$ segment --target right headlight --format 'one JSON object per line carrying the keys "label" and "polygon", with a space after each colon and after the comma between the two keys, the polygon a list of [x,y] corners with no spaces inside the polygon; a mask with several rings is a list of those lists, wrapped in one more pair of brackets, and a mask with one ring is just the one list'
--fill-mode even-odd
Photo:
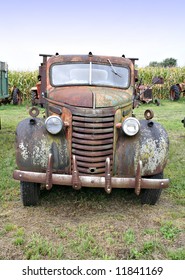
{"label": "right headlight", "polygon": [[60,132],[62,130],[63,126],[63,122],[60,117],[56,116],[51,116],[47,118],[45,122],[46,128],[48,132],[52,134],[56,134]]}
{"label": "right headlight", "polygon": [[140,128],[140,124],[138,120],[136,118],[132,117],[129,117],[123,121],[122,125],[122,129],[126,135],[131,136],[133,136],[137,134]]}

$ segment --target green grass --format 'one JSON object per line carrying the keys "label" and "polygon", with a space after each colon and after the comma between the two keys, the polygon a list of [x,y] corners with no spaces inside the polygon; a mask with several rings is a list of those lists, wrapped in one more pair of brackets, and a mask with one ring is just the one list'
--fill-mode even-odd
{"label": "green grass", "polygon": [[123,238],[126,244],[129,245],[134,243],[135,241],[135,237],[133,229],[128,229],[124,234]]}
{"label": "green grass", "polygon": [[62,244],[56,245],[49,241],[45,239],[39,234],[33,234],[30,241],[25,248],[25,251],[26,259],[32,260],[43,259],[53,259],[57,258],[58,259],[62,259],[63,257],[64,251],[63,253],[63,248]]}
{"label": "green grass", "polygon": [[143,104],[135,110],[136,116],[141,119],[145,110],[149,108],[154,111],[154,120],[162,123],[169,135],[170,140],[169,159],[163,175],[170,180],[170,188],[163,191],[162,196],[158,204],[154,206],[142,205],[135,195],[125,190],[114,190],[109,196],[103,190],[83,189],[78,192],[70,188],[57,187],[48,192],[42,191],[41,202],[38,207],[23,207],[20,198],[19,182],[12,179],[13,171],[16,167],[15,156],[15,130],[19,121],[29,116],[27,103],[20,106],[7,105],[0,107],[0,114],[2,126],[0,132],[0,168],[1,172],[0,183],[0,234],[2,249],[0,244],[0,259],[118,259],[185,259],[185,174],[184,170],[185,162],[185,129],[181,121],[185,116],[185,98],[177,102],[172,102],[162,99],[160,107],[153,104]]}
{"label": "green grass", "polygon": [[177,236],[178,233],[179,235],[180,230],[172,224],[171,220],[170,222],[166,222],[161,226],[160,230],[162,234],[165,239],[174,240]]}

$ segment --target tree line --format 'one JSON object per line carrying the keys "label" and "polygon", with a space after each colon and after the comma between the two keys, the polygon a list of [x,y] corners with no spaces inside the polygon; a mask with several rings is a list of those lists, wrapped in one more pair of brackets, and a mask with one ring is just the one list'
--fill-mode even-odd
{"label": "tree line", "polygon": [[153,61],[149,63],[149,66],[152,67],[176,67],[177,65],[177,60],[173,58],[167,58],[165,59],[161,62]]}

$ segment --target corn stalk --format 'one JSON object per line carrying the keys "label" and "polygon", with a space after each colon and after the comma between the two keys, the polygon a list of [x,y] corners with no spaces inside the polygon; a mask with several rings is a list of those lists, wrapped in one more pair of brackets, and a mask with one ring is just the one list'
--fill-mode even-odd
{"label": "corn stalk", "polygon": [[37,81],[38,71],[32,71],[34,72],[28,71],[9,71],[8,75],[9,85],[10,91],[12,87],[15,86],[23,93],[23,100],[30,100],[30,90],[32,87],[36,85]]}
{"label": "corn stalk", "polygon": [[144,68],[139,68],[138,71],[139,79],[142,78],[142,83],[146,85],[150,85],[152,84],[152,80],[155,76],[159,76],[163,78],[164,80],[164,84],[162,85],[154,85],[152,89],[153,95],[154,98],[165,99],[169,98],[169,93],[171,85],[178,83],[181,83],[185,81],[185,67],[179,68],[181,67],[171,67],[167,68],[161,67],[146,67]]}

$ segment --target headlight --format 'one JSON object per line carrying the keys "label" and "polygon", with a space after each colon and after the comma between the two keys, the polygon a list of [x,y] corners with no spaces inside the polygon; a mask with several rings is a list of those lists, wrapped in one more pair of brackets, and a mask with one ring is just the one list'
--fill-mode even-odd
{"label": "headlight", "polygon": [[122,124],[122,128],[126,135],[127,134],[129,136],[133,136],[137,134],[139,130],[140,126],[140,124],[138,120],[136,118],[132,117],[128,117],[128,118],[124,120]]}
{"label": "headlight", "polygon": [[52,134],[56,134],[60,132],[61,131],[63,127],[63,123],[60,117],[56,116],[51,116],[47,118],[45,122],[46,128],[48,132]]}

